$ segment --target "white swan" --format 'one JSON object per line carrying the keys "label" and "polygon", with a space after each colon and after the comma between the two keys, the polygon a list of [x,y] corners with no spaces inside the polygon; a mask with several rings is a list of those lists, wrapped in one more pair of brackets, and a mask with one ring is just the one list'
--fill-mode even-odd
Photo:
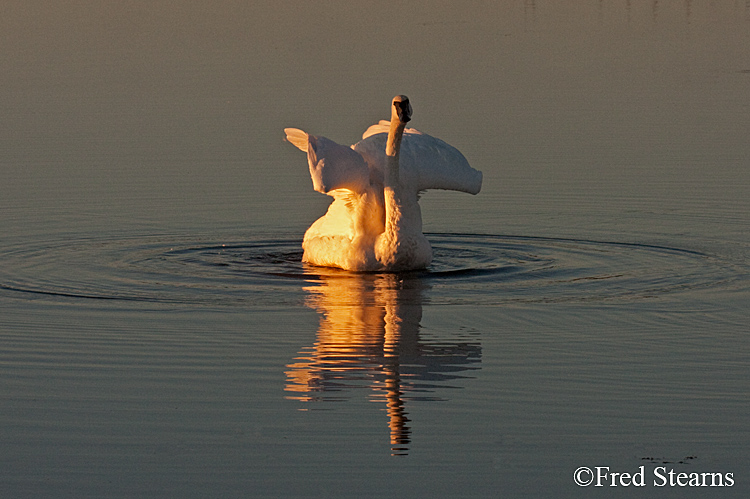
{"label": "white swan", "polygon": [[361,141],[350,147],[340,145],[322,136],[315,136],[294,128],[285,129],[286,139],[307,154],[314,189],[335,198],[326,214],[315,222],[306,232],[303,241],[303,261],[314,265],[333,267],[356,271],[397,271],[427,268],[432,259],[432,250],[422,231],[421,211],[418,202],[419,194],[426,189],[448,189],[476,194],[481,190],[482,173],[472,168],[458,150],[440,140],[404,126],[411,118],[412,109],[407,96],[400,95],[393,98],[391,122],[381,121],[367,129]]}

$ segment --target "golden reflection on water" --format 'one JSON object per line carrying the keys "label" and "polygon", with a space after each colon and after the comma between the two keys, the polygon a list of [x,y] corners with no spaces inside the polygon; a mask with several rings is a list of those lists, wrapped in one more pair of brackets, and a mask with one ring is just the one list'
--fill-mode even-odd
{"label": "golden reflection on water", "polygon": [[384,402],[389,424],[392,455],[406,455],[411,441],[411,424],[406,407],[406,401],[445,400],[431,394],[437,389],[457,386],[444,382],[465,378],[460,372],[479,368],[481,349],[478,339],[457,334],[452,338],[420,338],[423,293],[428,286],[417,274],[354,274],[332,270],[328,272],[314,269],[321,281],[305,289],[309,292],[308,305],[320,314],[320,323],[315,344],[302,350],[292,363],[288,364],[286,391],[294,393],[286,397],[308,403],[339,401],[348,399],[347,391],[357,388],[369,388],[371,401]]}

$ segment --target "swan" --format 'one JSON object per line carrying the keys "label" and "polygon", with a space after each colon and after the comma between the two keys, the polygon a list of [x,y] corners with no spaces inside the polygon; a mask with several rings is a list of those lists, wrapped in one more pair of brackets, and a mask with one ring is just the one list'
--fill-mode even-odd
{"label": "swan", "polygon": [[303,262],[318,266],[335,267],[352,271],[400,271],[424,269],[432,262],[432,249],[422,230],[421,210],[418,203],[420,194],[427,189],[455,190],[475,194],[481,190],[482,173],[470,167],[465,157],[455,148],[440,140],[406,126],[412,115],[412,108],[407,96],[399,95],[392,99],[390,122],[383,120],[367,129],[358,143],[348,147],[321,136],[312,135],[295,128],[285,128],[286,140],[307,154],[313,189],[334,198],[326,213],[309,227],[303,238]]}

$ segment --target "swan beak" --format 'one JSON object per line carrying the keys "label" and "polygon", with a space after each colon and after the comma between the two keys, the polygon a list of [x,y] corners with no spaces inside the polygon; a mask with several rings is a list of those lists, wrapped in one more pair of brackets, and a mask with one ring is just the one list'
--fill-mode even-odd
{"label": "swan beak", "polygon": [[408,99],[404,97],[400,102],[394,102],[399,119],[402,123],[406,123],[411,120],[412,112],[412,108]]}

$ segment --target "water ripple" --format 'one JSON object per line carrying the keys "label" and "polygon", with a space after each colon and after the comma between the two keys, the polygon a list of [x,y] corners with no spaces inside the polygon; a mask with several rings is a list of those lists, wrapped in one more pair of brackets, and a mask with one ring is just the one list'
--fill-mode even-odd
{"label": "water ripple", "polygon": [[[273,306],[305,302],[308,287],[322,280],[363,278],[363,274],[314,267],[301,263],[302,252],[299,239],[270,237],[224,242],[214,239],[193,239],[173,237],[136,237],[104,240],[86,239],[8,246],[0,249],[0,291],[33,298],[115,300],[190,305],[235,306]],[[739,277],[737,270],[728,259],[689,249],[629,243],[503,235],[441,233],[428,235],[434,249],[434,262],[428,271],[402,273],[395,282],[416,281],[427,290],[423,297],[425,303],[450,304],[498,304],[520,302],[606,301],[650,298],[698,289],[727,286]]]}

